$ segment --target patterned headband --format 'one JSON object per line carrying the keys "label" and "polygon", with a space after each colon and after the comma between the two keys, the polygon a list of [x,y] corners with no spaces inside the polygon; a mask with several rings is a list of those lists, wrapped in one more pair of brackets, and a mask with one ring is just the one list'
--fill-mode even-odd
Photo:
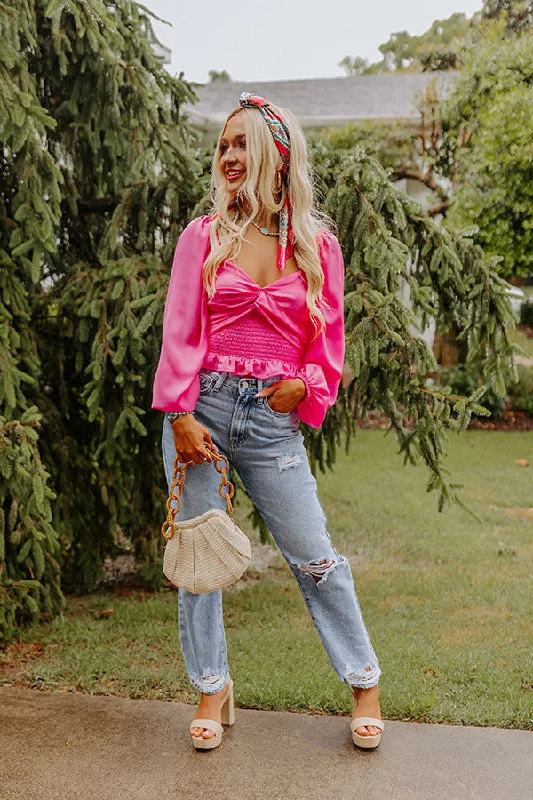
{"label": "patterned headband", "polygon": [[[283,120],[268,103],[264,98],[244,91],[240,97],[239,104],[241,108],[255,108],[261,113],[273,137],[275,145],[281,156],[282,162],[281,173],[285,180],[286,188],[290,164],[290,137],[288,128]],[[279,218],[279,240],[277,264],[278,270],[283,271],[287,261],[292,256],[294,239],[291,221],[291,206],[287,190]]]}
{"label": "patterned headband", "polygon": [[259,96],[247,92],[243,92],[240,97],[239,105],[243,108],[255,108],[260,111],[270,130],[277,148],[282,158],[282,171],[284,175],[288,174],[290,162],[290,137],[288,128],[283,119],[279,116],[265,99]]}

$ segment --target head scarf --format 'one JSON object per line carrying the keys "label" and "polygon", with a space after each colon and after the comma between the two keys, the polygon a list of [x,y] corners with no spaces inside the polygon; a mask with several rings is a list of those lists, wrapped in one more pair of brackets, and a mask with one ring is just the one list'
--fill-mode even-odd
{"label": "head scarf", "polygon": [[292,256],[293,242],[293,234],[291,222],[291,208],[288,193],[288,188],[290,164],[290,137],[288,127],[281,117],[264,98],[245,92],[241,94],[239,105],[243,108],[255,108],[261,113],[273,137],[275,145],[282,159],[281,176],[285,186],[285,197],[279,218],[279,241],[277,267],[280,271],[284,270],[287,260]]}

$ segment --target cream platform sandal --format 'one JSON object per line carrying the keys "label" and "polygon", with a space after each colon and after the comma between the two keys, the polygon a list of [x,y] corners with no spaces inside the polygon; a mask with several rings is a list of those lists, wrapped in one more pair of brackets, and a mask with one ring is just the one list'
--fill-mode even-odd
{"label": "cream platform sandal", "polygon": [[209,729],[215,734],[213,737],[206,739],[201,736],[198,737],[191,734],[192,742],[195,749],[212,749],[218,747],[222,740],[223,729],[222,725],[232,726],[235,720],[233,690],[233,682],[229,678],[227,691],[221,709],[221,724],[214,720],[206,719],[194,719],[191,724],[191,730],[196,727]]}
{"label": "cream platform sandal", "polygon": [[[373,749],[377,747],[381,740],[381,735],[384,729],[384,724],[382,720],[376,718],[366,717],[356,717],[351,722],[350,727],[354,744],[359,747],[365,749]],[[355,732],[358,727],[365,727],[370,725],[379,728],[381,732],[378,734],[364,736]]]}

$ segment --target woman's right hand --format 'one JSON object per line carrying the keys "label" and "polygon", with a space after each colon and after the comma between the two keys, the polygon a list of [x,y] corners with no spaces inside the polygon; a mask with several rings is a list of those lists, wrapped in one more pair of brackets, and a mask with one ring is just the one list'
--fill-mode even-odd
{"label": "woman's right hand", "polygon": [[213,461],[210,450],[216,450],[208,430],[196,420],[192,414],[188,414],[178,418],[171,423],[172,427],[176,452],[180,462],[190,465],[193,463],[199,464],[205,461]]}

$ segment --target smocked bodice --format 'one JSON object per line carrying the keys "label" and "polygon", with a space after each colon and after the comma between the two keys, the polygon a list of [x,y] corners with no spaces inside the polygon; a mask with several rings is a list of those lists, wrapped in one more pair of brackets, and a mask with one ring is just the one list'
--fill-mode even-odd
{"label": "smocked bodice", "polygon": [[273,374],[295,374],[301,365],[309,331],[309,314],[306,301],[306,281],[302,273],[298,271],[282,277],[265,287],[261,287],[243,270],[228,260],[219,268],[216,279],[216,290],[212,299],[208,301],[207,338],[207,351],[203,366],[214,369],[221,367],[236,374],[253,374],[260,379]]}

